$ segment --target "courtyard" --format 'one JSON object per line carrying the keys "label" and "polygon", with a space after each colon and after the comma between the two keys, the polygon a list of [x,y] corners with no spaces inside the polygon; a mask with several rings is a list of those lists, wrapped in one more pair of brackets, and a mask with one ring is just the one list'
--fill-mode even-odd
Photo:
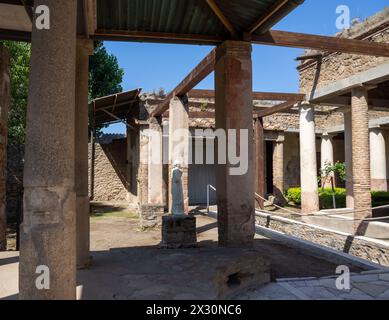
{"label": "courtyard", "polygon": [[[351,19],[349,6],[300,0],[162,0],[66,0],[0,0],[0,299],[9,300],[389,300],[389,7],[380,2],[378,6],[358,2],[370,15]],[[317,17],[327,29],[324,36],[303,18],[322,12],[335,25]],[[295,32],[303,27],[313,33]]]}

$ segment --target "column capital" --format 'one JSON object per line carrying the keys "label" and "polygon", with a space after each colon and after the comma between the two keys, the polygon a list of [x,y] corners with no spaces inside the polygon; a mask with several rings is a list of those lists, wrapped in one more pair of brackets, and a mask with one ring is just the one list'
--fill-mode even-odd
{"label": "column capital", "polygon": [[222,57],[226,55],[235,56],[242,58],[244,58],[251,59],[252,47],[252,46],[251,42],[241,41],[230,40],[226,40],[221,44],[217,47],[216,54],[216,61],[217,61]]}

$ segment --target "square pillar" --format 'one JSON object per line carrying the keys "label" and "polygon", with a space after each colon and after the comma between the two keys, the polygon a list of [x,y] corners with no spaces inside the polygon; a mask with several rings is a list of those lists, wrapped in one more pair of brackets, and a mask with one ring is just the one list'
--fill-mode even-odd
{"label": "square pillar", "polygon": [[162,146],[162,133],[161,118],[149,118],[149,138],[148,161],[148,203],[154,205],[165,206],[164,192],[163,171]]}
{"label": "square pillar", "polygon": [[84,268],[88,267],[90,263],[90,214],[88,188],[88,116],[89,118],[88,101],[89,57],[93,52],[93,42],[87,39],[77,39],[77,64],[76,87],[76,99],[75,136],[75,181],[76,203],[77,237],[77,268]]}
{"label": "square pillar", "polygon": [[[255,204],[255,167],[254,160],[253,127],[252,61],[251,55],[252,51],[251,43],[240,41],[226,41],[217,48],[215,69],[216,119],[216,129],[223,129],[227,138],[226,155],[218,154],[217,173],[217,194],[218,216],[219,245],[226,247],[241,247],[252,246],[255,232],[254,224]],[[234,149],[241,157],[241,167],[246,166],[247,170],[236,174],[237,165],[231,163],[229,153]],[[227,160],[225,164],[219,160],[225,156]],[[235,141],[229,137],[236,135]]]}
{"label": "square pillar", "polygon": [[388,191],[387,168],[386,143],[383,130],[379,128],[374,128],[370,130],[370,146],[371,168],[371,189],[374,191]]}
{"label": "square pillar", "polygon": [[353,173],[352,156],[352,128],[351,113],[351,109],[346,109],[348,110],[344,110],[344,125],[345,129],[344,133],[345,141],[345,152],[346,174],[347,175],[346,182],[346,204],[347,208],[354,208],[353,184],[353,176],[352,171]]}
{"label": "square pillar", "polygon": [[276,201],[281,205],[285,203],[284,190],[284,143],[285,139],[284,134],[279,134],[277,139],[274,143],[273,154],[273,182],[274,196],[276,197]]}
{"label": "square pillar", "polygon": [[[37,0],[34,5],[47,5],[50,9],[50,30],[38,30],[33,23],[31,62],[27,118],[24,176],[24,216],[20,231],[19,288],[19,298],[44,300],[51,299],[76,299],[76,206],[75,183],[75,117],[76,49],[77,0],[58,1],[54,0]],[[36,285],[37,278],[42,274],[42,269],[50,278],[49,289],[38,289]]]}
{"label": "square pillar", "polygon": [[[263,122],[263,118],[256,118],[254,124],[254,133],[255,149],[255,153],[256,175],[255,173],[256,181],[256,193],[264,199],[265,193],[265,149],[264,151],[265,146],[264,135]],[[260,209],[264,209],[264,200],[257,197],[256,203]]]}
{"label": "square pillar", "polygon": [[10,98],[10,85],[9,56],[7,50],[0,43],[0,251],[6,250],[7,246],[6,235],[7,224],[6,213],[6,192],[7,170],[7,146],[8,124],[8,113]]}
{"label": "square pillar", "polygon": [[151,228],[162,225],[162,216],[164,212],[165,205],[164,201],[162,149],[162,134],[161,119],[153,118],[149,118],[149,125],[143,125],[140,130],[140,163],[138,179],[139,187],[139,206],[138,208],[140,220],[140,227],[143,229]]}
{"label": "square pillar", "polygon": [[319,211],[319,201],[318,190],[317,169],[316,144],[314,110],[314,106],[307,104],[303,104],[300,108],[300,160],[301,182],[301,209],[303,214],[308,214]]}
{"label": "square pillar", "polygon": [[[372,216],[372,211],[368,209],[372,207],[371,188],[370,159],[369,130],[368,97],[368,93],[367,88],[361,86],[352,89],[351,115],[352,121],[352,163],[353,183],[354,209],[359,211],[354,214],[354,218],[359,219],[367,218]],[[360,221],[356,221],[355,227],[357,232],[360,224]]]}
{"label": "square pillar", "polygon": [[189,213],[188,173],[190,141],[189,138],[190,133],[189,130],[189,109],[187,97],[176,97],[171,100],[169,110],[169,192],[169,209],[170,211],[172,202],[171,191],[171,173],[175,162],[179,163],[183,172],[182,178],[184,202],[184,209],[185,213]]}

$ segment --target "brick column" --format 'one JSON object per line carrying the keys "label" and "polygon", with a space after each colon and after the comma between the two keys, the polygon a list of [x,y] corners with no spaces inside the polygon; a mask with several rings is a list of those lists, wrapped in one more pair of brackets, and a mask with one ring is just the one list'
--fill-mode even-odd
{"label": "brick column", "polygon": [[6,239],[7,220],[6,217],[6,192],[7,170],[7,149],[8,119],[8,112],[10,97],[10,84],[9,61],[9,56],[7,51],[0,43],[0,251],[5,250],[7,246]]}
{"label": "brick column", "polygon": [[88,188],[88,112],[88,91],[89,69],[89,57],[93,52],[93,42],[86,39],[77,39],[77,64],[76,87],[76,108],[75,129],[76,133],[75,138],[75,178],[76,206],[77,234],[77,268],[83,268],[88,267],[90,263],[90,255],[89,251],[90,247],[90,214]]}
{"label": "brick column", "polygon": [[169,192],[169,211],[171,208],[172,199],[171,194],[171,172],[176,161],[180,162],[183,172],[182,179],[184,199],[185,211],[187,214],[189,211],[188,176],[189,152],[189,108],[186,97],[180,98],[176,97],[170,101],[169,116]]}
{"label": "brick column", "polygon": [[274,193],[276,200],[279,204],[285,204],[284,191],[284,143],[285,137],[284,139],[284,134],[279,134],[279,136],[274,143],[273,156],[273,185]]}
{"label": "brick column", "polygon": [[[228,140],[227,148],[236,147],[237,152],[244,156],[248,170],[243,174],[233,176],[231,171],[235,166],[231,165],[227,158],[227,164],[217,164],[217,193],[218,217],[219,245],[233,247],[252,246],[255,232],[254,225],[255,201],[255,177],[253,135],[253,123],[252,114],[253,110],[252,79],[252,61],[251,57],[252,47],[250,43],[234,41],[226,41],[217,48],[215,69],[216,119],[216,128],[225,130],[227,137],[230,130],[237,133],[237,139],[235,147],[230,144],[234,141]],[[247,147],[240,144],[240,135],[247,133],[248,138]]]}
{"label": "brick column", "polygon": [[347,175],[346,182],[346,204],[347,208],[354,208],[353,186],[352,163],[352,130],[351,113],[351,109],[344,110],[344,125],[345,129],[344,133],[345,139],[345,152],[346,174]]}
{"label": "brick column", "polygon": [[[370,157],[369,134],[368,96],[367,88],[361,87],[352,89],[352,104],[351,108],[352,126],[352,160],[353,182],[354,208],[358,210],[370,208],[372,204],[371,193]],[[354,217],[358,219],[362,219],[367,217],[371,217],[372,213],[370,209],[364,211],[355,213]],[[355,228],[357,229],[361,222],[356,222]]]}
{"label": "brick column", "polygon": [[317,177],[316,147],[315,125],[314,116],[314,107],[311,105],[305,104],[300,107],[300,159],[301,181],[301,199],[302,213],[308,214],[319,210],[318,184]]}
{"label": "brick column", "polygon": [[387,174],[386,142],[382,129],[378,128],[370,129],[370,146],[371,168],[371,189],[375,191],[388,191]]}
{"label": "brick column", "polygon": [[[19,299],[76,299],[76,212],[75,177],[75,114],[76,48],[76,39],[77,1],[37,0],[34,6],[47,5],[50,9],[50,30],[37,30],[33,23],[31,62],[27,116],[24,177],[24,217],[20,232],[21,237],[19,267]],[[40,290],[36,287],[37,269],[41,265],[45,272],[49,271],[50,285],[49,290]]]}
{"label": "brick column", "polygon": [[[332,165],[334,164],[333,143],[332,138],[328,133],[324,133],[322,136],[321,143],[321,168],[323,171],[327,164]],[[325,188],[331,188],[332,186],[330,181],[328,180],[329,181],[325,181]],[[329,178],[332,176],[334,179],[334,177],[333,173]],[[335,179],[334,182],[335,184]]]}

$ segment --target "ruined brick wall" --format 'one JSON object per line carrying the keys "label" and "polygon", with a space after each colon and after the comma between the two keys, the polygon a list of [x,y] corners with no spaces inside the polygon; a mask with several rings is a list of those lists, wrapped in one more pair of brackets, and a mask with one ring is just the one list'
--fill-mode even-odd
{"label": "ruined brick wall", "polygon": [[320,228],[276,216],[268,217],[262,215],[255,218],[258,225],[277,231],[305,240],[331,248],[377,263],[384,266],[389,266],[389,246],[381,241],[368,241],[367,238],[349,236],[339,232],[332,232],[327,229]]}
{"label": "ruined brick wall", "polygon": [[[128,191],[129,183],[128,181],[126,151],[127,147],[127,138],[114,140],[111,143],[103,144],[96,143],[95,148],[95,159],[94,163],[95,167],[94,184],[94,201],[128,201]],[[89,163],[91,159],[91,149],[89,146]]]}
{"label": "ruined brick wall", "polygon": [[[353,75],[370,69],[384,63],[389,62],[389,58],[381,57],[354,55],[356,54],[332,53],[323,55],[321,63],[310,60],[301,64],[298,68],[300,75],[300,91],[303,93],[310,93],[315,83],[320,88],[340,79],[348,78]],[[389,7],[376,15],[369,18],[363,22],[353,26],[353,27],[337,35],[344,38],[361,39],[377,42],[389,42]],[[313,51],[308,51],[308,53],[313,53]]]}

